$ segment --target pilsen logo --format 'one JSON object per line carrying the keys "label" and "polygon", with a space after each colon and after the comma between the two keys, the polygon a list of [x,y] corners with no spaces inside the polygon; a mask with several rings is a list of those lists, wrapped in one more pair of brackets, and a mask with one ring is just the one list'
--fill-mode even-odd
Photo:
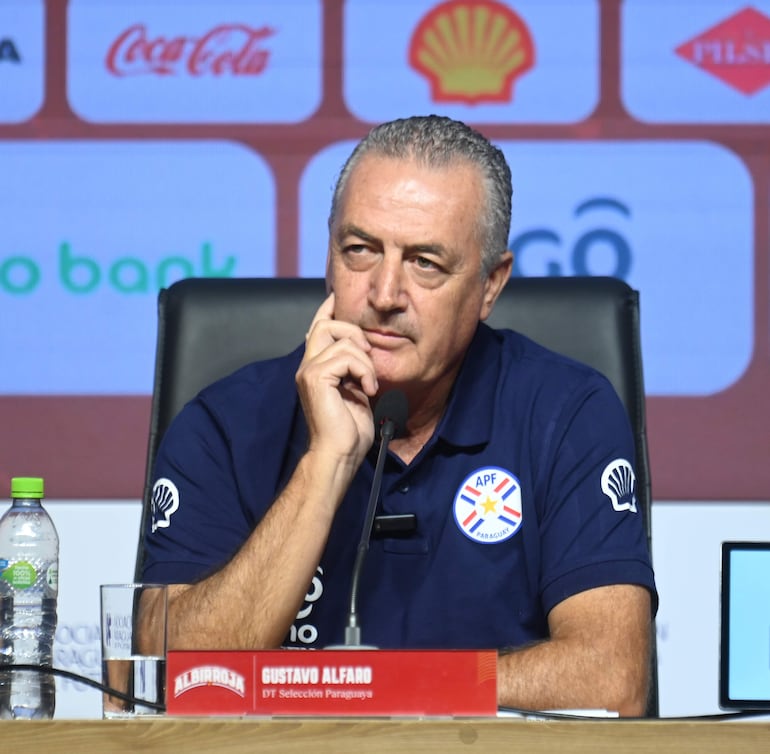
{"label": "pilsen logo", "polygon": [[108,50],[105,61],[108,71],[118,77],[148,75],[168,76],[186,74],[193,76],[230,74],[235,76],[256,75],[263,73],[269,61],[270,52],[259,45],[275,34],[275,30],[266,26],[255,28],[242,24],[226,24],[220,25],[199,36],[151,37],[145,24],[134,24],[119,34]]}
{"label": "pilsen logo", "polygon": [[745,94],[752,95],[770,84],[770,18],[754,9],[749,6],[676,48],[677,54],[701,69],[718,78],[728,85]]}
{"label": "pilsen logo", "polygon": [[409,64],[430,81],[432,99],[436,102],[459,102],[471,105],[487,102],[512,102],[514,81],[534,66],[534,45],[528,28],[522,19],[506,5],[492,0],[450,0],[433,8],[420,22],[411,37],[409,51]]}
{"label": "pilsen logo", "polygon": [[192,689],[204,686],[218,686],[234,693],[241,697],[245,697],[245,680],[244,676],[228,668],[213,666],[202,666],[191,668],[176,676],[174,683],[174,699]]}

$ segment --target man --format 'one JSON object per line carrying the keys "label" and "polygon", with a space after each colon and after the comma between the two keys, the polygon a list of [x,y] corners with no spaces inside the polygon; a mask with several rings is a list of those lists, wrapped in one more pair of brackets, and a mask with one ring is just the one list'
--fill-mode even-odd
{"label": "man", "polygon": [[593,371],[545,350],[512,331],[495,332],[482,324],[510,275],[512,259],[507,247],[511,208],[511,174],[501,152],[465,124],[431,115],[378,126],[356,149],[341,173],[332,203],[327,268],[328,295],[309,326],[304,345],[285,358],[248,366],[206,390],[181,412],[164,438],[156,465],[156,489],[171,491],[179,506],[171,513],[158,509],[148,538],[144,580],[170,582],[169,641],[170,648],[227,648],[322,647],[342,642],[352,568],[377,454],[371,406],[389,388],[403,389],[410,405],[405,435],[392,441],[385,469],[381,507],[385,514],[416,513],[418,529],[410,536],[375,539],[368,555],[358,604],[366,642],[382,647],[499,647],[499,703],[524,709],[605,708],[630,716],[644,713],[654,584],[641,518],[633,506],[613,506],[602,488],[602,476],[620,475],[633,485],[633,442],[624,410],[608,381]]}

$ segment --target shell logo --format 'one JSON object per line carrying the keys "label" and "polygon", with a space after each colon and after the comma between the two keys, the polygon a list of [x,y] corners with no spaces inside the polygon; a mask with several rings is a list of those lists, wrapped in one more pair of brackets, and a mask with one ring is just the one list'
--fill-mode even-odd
{"label": "shell logo", "polygon": [[528,27],[516,13],[504,4],[490,0],[450,0],[433,8],[418,24],[410,40],[409,64],[430,81],[432,99],[437,102],[462,102],[472,105],[484,102],[504,102],[513,100],[513,82],[532,67],[535,59],[533,42]]}

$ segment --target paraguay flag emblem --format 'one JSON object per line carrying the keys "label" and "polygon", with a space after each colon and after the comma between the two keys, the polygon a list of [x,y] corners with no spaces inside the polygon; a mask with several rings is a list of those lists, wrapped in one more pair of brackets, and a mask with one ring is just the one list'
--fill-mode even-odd
{"label": "paraguay flag emblem", "polygon": [[505,541],[515,534],[521,526],[523,520],[521,486],[516,476],[509,471],[498,467],[484,467],[472,472],[461,484],[455,496],[453,508],[456,523],[461,532],[474,541],[486,544],[493,544]]}

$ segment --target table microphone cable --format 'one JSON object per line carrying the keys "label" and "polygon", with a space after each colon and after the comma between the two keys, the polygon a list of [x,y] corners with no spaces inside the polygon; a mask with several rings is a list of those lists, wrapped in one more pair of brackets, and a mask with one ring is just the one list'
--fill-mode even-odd
{"label": "table microphone cable", "polygon": [[153,702],[138,698],[110,687],[89,677],[80,675],[70,671],[48,665],[26,664],[0,664],[0,675],[9,671],[29,671],[56,676],[84,684],[100,690],[104,693],[130,703],[143,706],[161,712],[166,712],[166,704]]}

